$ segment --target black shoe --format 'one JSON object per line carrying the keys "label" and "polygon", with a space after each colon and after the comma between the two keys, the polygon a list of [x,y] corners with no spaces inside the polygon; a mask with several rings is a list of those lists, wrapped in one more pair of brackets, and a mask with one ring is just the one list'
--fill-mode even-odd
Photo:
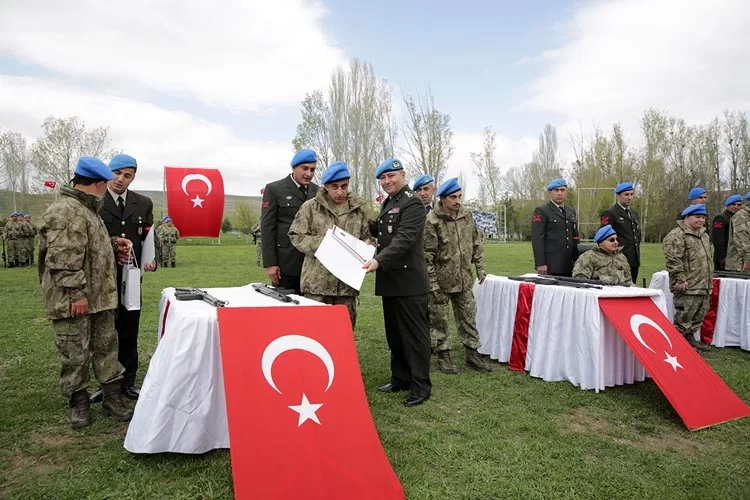
{"label": "black shoe", "polygon": [[174,268],[175,268],[176,265],[175,262],[171,262],[171,267]]}
{"label": "black shoe", "polygon": [[134,400],[138,400],[140,391],[135,385],[127,385],[129,386],[124,386],[122,390],[122,394],[126,396],[129,399]]}
{"label": "black shoe", "polygon": [[377,391],[384,393],[391,393],[409,390],[406,387],[398,386],[391,383],[387,383],[387,384],[377,387]]}
{"label": "black shoe", "polygon": [[101,403],[103,399],[103,392],[101,389],[93,393],[90,397],[90,403]]}
{"label": "black shoe", "polygon": [[404,405],[407,407],[412,407],[420,405],[426,402],[430,397],[429,395],[425,396],[422,396],[418,397],[410,396],[405,400]]}

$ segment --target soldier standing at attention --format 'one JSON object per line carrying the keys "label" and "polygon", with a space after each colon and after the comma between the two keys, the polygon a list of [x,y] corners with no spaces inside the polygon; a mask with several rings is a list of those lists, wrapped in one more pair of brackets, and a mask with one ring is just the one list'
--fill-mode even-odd
{"label": "soldier standing at attention", "polygon": [[557,179],[549,183],[547,188],[550,198],[550,202],[535,209],[532,216],[532,245],[536,270],[541,275],[571,276],[574,263],[578,256],[578,249],[579,237],[576,210],[563,205],[568,194],[567,184],[564,179]]}
{"label": "soldier standing at attention", "polygon": [[38,229],[36,227],[32,222],[32,217],[28,214],[24,214],[23,220],[26,225],[27,231],[27,245],[28,263],[34,265],[35,238],[38,233]]}
{"label": "soldier standing at attention", "polygon": [[726,262],[726,270],[735,271],[750,272],[750,191],[745,196],[745,203],[737,213],[731,218],[728,242]]}
{"label": "soldier standing at attention", "polygon": [[21,250],[22,232],[19,220],[20,213],[14,211],[11,215],[10,219],[6,224],[3,230],[3,238],[6,242],[7,262],[8,268],[17,267],[21,264],[22,253]]}
{"label": "soldier standing at attention", "polygon": [[729,196],[725,203],[725,210],[713,219],[712,228],[712,235],[711,239],[714,247],[714,266],[715,270],[725,270],[725,266],[729,239],[730,222],[732,218],[742,207],[742,196],[738,194]]}
{"label": "soldier standing at attention", "polygon": [[616,203],[601,214],[601,226],[610,225],[616,233],[623,254],[629,263],[632,282],[636,284],[640,263],[640,230],[639,215],[632,207],[634,196],[634,185],[630,182],[624,182],[615,187]]}
{"label": "soldier standing at attention", "polygon": [[364,201],[349,191],[350,172],[345,162],[337,162],[330,165],[324,173],[321,180],[324,188],[318,190],[315,198],[305,202],[297,213],[289,231],[289,237],[294,247],[305,255],[301,275],[301,291],[306,298],[327,304],[342,304],[347,307],[353,330],[356,324],[358,290],[347,285],[333,275],[316,259],[314,254],[322,242],[327,230],[337,226],[352,235],[364,241],[369,241],[369,228],[367,216],[364,210]]}
{"label": "soldier standing at attention", "polygon": [[684,219],[678,222],[678,227],[670,231],[663,241],[663,246],[670,283],[670,289],[674,295],[674,324],[677,329],[695,349],[704,350],[709,349],[694,338],[694,334],[700,326],[709,308],[709,298],[712,287],[712,262],[709,238],[704,228],[707,213],[704,205],[691,205],[680,214]]}
{"label": "soldier standing at attention", "polygon": [[173,269],[176,265],[176,244],[180,237],[178,229],[174,225],[171,217],[167,216],[163,219],[163,224],[160,226],[158,234],[162,247],[161,259],[165,268],[170,264]]}
{"label": "soldier standing at attention", "polygon": [[103,413],[121,421],[128,421],[133,413],[123,404],[120,383],[124,370],[118,360],[118,341],[114,317],[118,304],[115,253],[120,260],[128,257],[131,242],[124,238],[110,237],[97,211],[103,197],[107,192],[107,181],[114,177],[104,163],[94,158],[83,157],[78,162],[70,187],[61,187],[59,200],[50,205],[43,215],[40,231],[39,267],[43,297],[47,318],[52,320],[52,327],[61,364],[60,387],[62,394],[69,399],[71,427],[78,428],[90,425],[91,417],[88,390],[91,363],[96,377],[103,388]]}
{"label": "soldier standing at attention", "polygon": [[626,286],[631,286],[630,266],[628,261],[618,247],[618,236],[611,225],[606,225],[598,230],[594,238],[597,247],[582,254],[577,260],[572,273],[574,278],[596,279],[608,284]]}
{"label": "soldier standing at attention", "polygon": [[466,350],[466,365],[481,372],[492,372],[491,366],[484,361],[477,351],[480,344],[479,336],[476,326],[476,304],[473,292],[474,278],[472,274],[472,264],[476,269],[476,273],[480,286],[484,282],[486,275],[483,264],[483,247],[480,235],[471,213],[461,205],[462,191],[455,177],[444,182],[437,191],[438,204],[427,216],[424,239],[425,255],[430,283],[431,299],[434,303],[430,318],[430,326],[432,346],[438,357],[438,367],[442,373],[455,374],[459,372],[450,355],[451,346],[448,333],[449,304],[453,307],[456,328]]}
{"label": "soldier standing at attention", "polygon": [[293,246],[288,236],[288,232],[297,212],[304,202],[315,197],[318,186],[312,182],[316,168],[317,156],[314,150],[302,149],[295,154],[291,162],[292,174],[269,184],[264,187],[261,211],[262,250],[263,262],[269,278],[274,286],[295,290],[296,294],[301,294],[300,279],[304,255]]}
{"label": "soldier standing at attention", "polygon": [[408,407],[419,406],[429,399],[431,394],[430,367],[431,347],[428,316],[429,287],[424,252],[424,241],[425,209],[421,200],[409,189],[402,163],[396,159],[389,159],[381,163],[376,171],[376,176],[387,196],[383,202],[377,220],[370,224],[371,234],[377,238],[377,252],[374,258],[366,262],[362,267],[369,272],[376,272],[375,294],[382,297],[384,321],[387,341],[391,354],[391,382],[378,387],[378,391],[386,393],[410,391],[404,404]]}
{"label": "soldier standing at attention", "polygon": [[433,209],[433,199],[436,191],[436,187],[434,177],[428,174],[426,174],[419,177],[414,181],[412,189],[422,201],[427,211],[428,212]]}

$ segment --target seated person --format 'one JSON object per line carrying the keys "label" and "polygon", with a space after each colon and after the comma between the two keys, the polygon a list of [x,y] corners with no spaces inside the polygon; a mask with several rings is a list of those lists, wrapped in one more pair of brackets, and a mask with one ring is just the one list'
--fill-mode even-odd
{"label": "seated person", "polygon": [[630,267],[626,258],[620,251],[616,233],[610,224],[599,229],[596,234],[594,240],[597,246],[581,255],[576,262],[572,274],[574,278],[598,279],[606,284],[628,286],[632,285]]}

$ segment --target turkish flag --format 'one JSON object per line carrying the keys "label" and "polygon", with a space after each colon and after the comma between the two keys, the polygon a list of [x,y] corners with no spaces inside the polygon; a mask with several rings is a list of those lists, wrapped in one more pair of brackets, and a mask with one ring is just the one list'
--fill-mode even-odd
{"label": "turkish flag", "polygon": [[54,189],[56,186],[56,182],[51,180],[45,180],[44,182],[44,186],[49,188]]}
{"label": "turkish flag", "polygon": [[223,181],[220,171],[215,169],[173,167],[165,167],[165,179],[167,195],[168,214],[179,231],[181,237],[196,236],[218,237],[220,233],[224,210],[224,188]]}
{"label": "turkish flag", "polygon": [[384,196],[381,194],[376,197],[375,200],[376,203],[380,203],[384,200]]}
{"label": "turkish flag", "polygon": [[281,308],[219,308],[218,315],[235,496],[239,498],[296,499],[300,498],[353,499],[404,499],[404,491],[386,456],[373,423],[365,393],[348,312],[344,306],[296,306]]}
{"label": "turkish flag", "polygon": [[649,297],[599,298],[600,308],[617,330],[690,430],[695,430],[750,415],[750,409],[724,382],[682,336],[657,307]]}

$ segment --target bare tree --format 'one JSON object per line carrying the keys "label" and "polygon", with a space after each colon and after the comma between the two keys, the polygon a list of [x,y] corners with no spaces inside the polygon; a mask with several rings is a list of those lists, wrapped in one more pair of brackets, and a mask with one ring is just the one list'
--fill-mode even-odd
{"label": "bare tree", "polygon": [[330,132],[328,126],[328,118],[330,114],[330,110],[325,100],[321,91],[317,90],[312,93],[306,95],[302,102],[302,122],[297,127],[297,134],[293,140],[293,144],[295,151],[305,148],[310,148],[316,151],[318,155],[320,164],[324,167],[315,173],[318,177],[329,163],[332,154]]}
{"label": "bare tree", "polygon": [[451,157],[453,150],[451,143],[453,135],[450,124],[450,116],[437,110],[434,104],[434,97],[429,87],[424,95],[405,95],[404,101],[406,112],[406,123],[404,127],[404,137],[406,145],[406,153],[411,161],[409,166],[411,175],[430,174],[439,182],[447,168],[447,162]]}
{"label": "bare tree", "polygon": [[732,192],[739,191],[743,175],[742,154],[743,156],[743,141],[747,135],[747,120],[745,114],[741,112],[732,113],[725,109],[724,116],[723,130],[728,146],[728,154],[730,163],[729,188]]}
{"label": "bare tree", "polygon": [[491,127],[484,128],[484,135],[483,150],[480,152],[473,152],[470,154],[474,167],[474,172],[478,179],[480,184],[479,189],[479,200],[485,209],[488,204],[495,208],[500,203],[501,195],[501,180],[500,169],[495,159],[496,139],[496,134],[492,131]]}
{"label": "bare tree", "polygon": [[31,178],[29,155],[29,150],[26,140],[20,133],[8,131],[0,134],[0,167],[2,170],[6,188],[12,193],[12,198],[13,210],[17,210],[17,192],[25,194],[29,192],[29,186]]}
{"label": "bare tree", "polygon": [[543,131],[540,135],[538,148],[533,157],[533,161],[537,164],[546,175],[555,176],[559,177],[560,172],[559,155],[557,136],[555,127],[550,124],[546,124]]}

